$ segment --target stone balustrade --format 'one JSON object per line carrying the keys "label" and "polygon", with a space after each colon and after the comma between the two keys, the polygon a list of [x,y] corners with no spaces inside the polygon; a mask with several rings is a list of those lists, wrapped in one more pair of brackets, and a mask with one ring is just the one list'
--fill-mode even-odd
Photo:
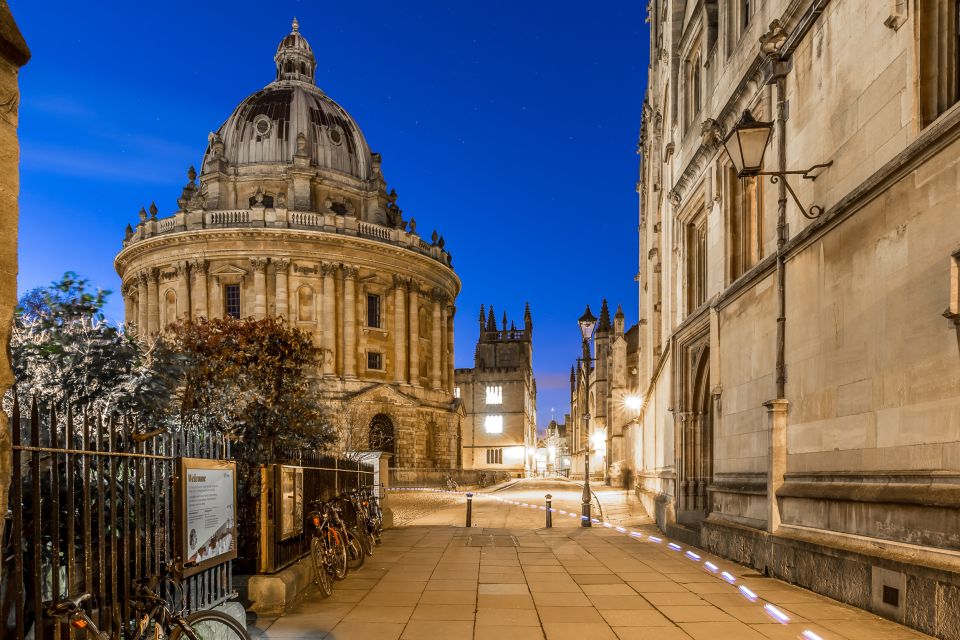
{"label": "stone balustrade", "polygon": [[252,207],[247,209],[196,211],[181,211],[169,217],[159,219],[153,218],[140,222],[132,233],[124,241],[125,248],[146,239],[173,233],[206,229],[241,228],[272,228],[305,229],[361,237],[407,248],[433,258],[450,267],[450,254],[437,245],[425,241],[414,232],[359,220],[355,217],[339,215],[332,212],[293,211],[277,208]]}

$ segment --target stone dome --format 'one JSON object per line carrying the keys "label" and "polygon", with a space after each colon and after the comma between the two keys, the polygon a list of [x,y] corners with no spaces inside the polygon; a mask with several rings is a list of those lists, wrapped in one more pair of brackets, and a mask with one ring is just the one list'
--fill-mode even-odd
{"label": "stone dome", "polygon": [[204,170],[213,155],[238,168],[244,165],[271,163],[292,164],[295,155],[306,156],[315,168],[332,170],[363,180],[370,179],[371,152],[358,125],[344,109],[317,87],[314,80],[315,60],[310,45],[300,33],[298,23],[294,19],[292,32],[281,40],[275,58],[277,72],[275,81],[243,100],[210,139],[204,158]]}

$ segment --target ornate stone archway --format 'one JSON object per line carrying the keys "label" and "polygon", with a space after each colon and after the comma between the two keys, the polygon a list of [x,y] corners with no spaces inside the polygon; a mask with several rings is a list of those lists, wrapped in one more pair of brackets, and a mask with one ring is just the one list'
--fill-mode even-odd
{"label": "ornate stone archway", "polygon": [[396,440],[394,424],[390,417],[384,413],[377,413],[371,420],[369,424],[368,437],[369,450],[380,451],[391,454],[390,462],[390,466],[395,466],[396,454]]}

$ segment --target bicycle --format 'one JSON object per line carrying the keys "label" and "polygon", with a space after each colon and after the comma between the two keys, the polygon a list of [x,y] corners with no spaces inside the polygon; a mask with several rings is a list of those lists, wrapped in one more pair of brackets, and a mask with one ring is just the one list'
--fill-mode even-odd
{"label": "bicycle", "polygon": [[372,554],[367,551],[366,535],[360,525],[361,521],[357,505],[354,500],[352,494],[344,494],[333,499],[332,504],[338,525],[345,536],[348,557],[347,564],[349,569],[354,570],[359,569],[364,564],[365,556]]}
{"label": "bicycle", "polygon": [[358,492],[360,500],[366,511],[367,517],[367,525],[371,538],[376,545],[381,544],[382,528],[382,512],[377,498],[371,487],[363,487]]}
{"label": "bicycle", "polygon": [[118,624],[116,632],[112,635],[99,629],[82,605],[93,597],[90,593],[83,593],[72,598],[68,597],[47,606],[44,612],[45,617],[60,622],[66,618],[72,627],[82,631],[95,640],[146,640],[150,637],[154,640],[178,640],[182,637],[192,640],[250,640],[250,636],[242,624],[224,612],[213,610],[200,610],[184,616],[182,611],[173,611],[166,600],[159,595],[159,584],[169,584],[183,597],[183,585],[164,567],[162,575],[152,576],[146,580],[134,582],[136,593],[127,599],[128,603],[137,613],[135,624],[128,629],[126,624]]}
{"label": "bicycle", "polygon": [[446,474],[445,483],[447,491],[457,491],[459,487],[458,483],[454,480],[450,474]]}
{"label": "bicycle", "polygon": [[314,581],[323,597],[328,597],[332,594],[333,578],[342,579],[346,576],[348,569],[347,563],[348,555],[345,533],[338,523],[339,519],[333,506],[327,502],[313,501],[314,509],[307,515],[314,528],[310,551],[311,561],[314,573]]}

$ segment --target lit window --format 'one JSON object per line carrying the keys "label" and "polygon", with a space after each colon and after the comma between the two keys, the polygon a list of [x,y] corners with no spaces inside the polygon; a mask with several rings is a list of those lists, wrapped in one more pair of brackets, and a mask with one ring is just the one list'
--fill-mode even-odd
{"label": "lit window", "polygon": [[487,415],[484,424],[486,433],[495,434],[503,433],[503,419],[502,415]]}
{"label": "lit window", "polygon": [[225,285],[224,290],[225,316],[239,319],[241,315],[240,294],[240,285]]}
{"label": "lit window", "polygon": [[381,328],[381,300],[379,295],[371,294],[367,294],[367,327]]}
{"label": "lit window", "polygon": [[503,401],[503,397],[502,386],[496,385],[498,386],[486,386],[486,404],[491,405],[500,405]]}
{"label": "lit window", "polygon": [[379,352],[368,352],[367,357],[367,369],[372,370],[383,370],[382,361],[382,354]]}
{"label": "lit window", "polygon": [[461,399],[461,391],[460,387],[455,387],[454,392],[454,397],[459,399],[460,397]]}
{"label": "lit window", "polygon": [[486,464],[502,464],[503,452],[503,448],[498,448],[494,449],[486,449]]}

